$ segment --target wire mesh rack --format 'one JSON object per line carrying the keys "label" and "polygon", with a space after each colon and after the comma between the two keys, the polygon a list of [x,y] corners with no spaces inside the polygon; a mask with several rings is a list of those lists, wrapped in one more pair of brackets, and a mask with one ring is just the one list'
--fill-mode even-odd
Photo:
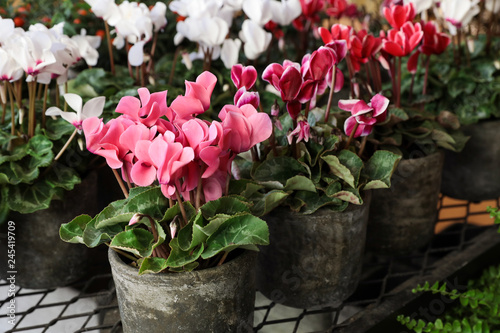
{"label": "wire mesh rack", "polygon": [[[266,333],[295,332],[314,333],[325,332],[341,333],[354,332],[383,332],[373,328],[400,307],[410,301],[411,295],[409,291],[418,282],[432,276],[439,279],[447,277],[464,263],[474,259],[500,240],[486,210],[486,206],[500,207],[500,199],[477,203],[454,200],[441,196],[438,218],[436,222],[436,234],[432,242],[426,247],[407,256],[383,256],[366,253],[364,262],[362,279],[355,293],[339,306],[314,309],[294,309],[274,303],[258,293],[256,299],[254,332]],[[83,332],[113,333],[122,331],[112,278],[108,268],[108,273],[93,275],[87,280],[62,288],[43,290],[31,290],[12,286],[6,281],[0,281],[0,332],[46,332],[50,333]],[[16,319],[14,324],[9,323],[9,306],[14,298],[16,306]]]}

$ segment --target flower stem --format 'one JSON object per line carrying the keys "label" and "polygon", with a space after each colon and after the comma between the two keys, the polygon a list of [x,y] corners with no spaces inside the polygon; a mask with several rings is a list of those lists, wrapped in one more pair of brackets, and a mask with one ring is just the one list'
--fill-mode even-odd
{"label": "flower stem", "polygon": [[29,98],[28,129],[28,137],[33,137],[35,133],[36,123],[35,103],[36,97],[36,78],[34,78],[33,81],[29,82],[28,85]]}
{"label": "flower stem", "polygon": [[154,71],[154,62],[153,60],[156,48],[158,37],[159,32],[155,32],[154,34],[152,46],[150,55],[150,59],[147,68],[147,73],[150,73],[153,68]]}
{"label": "flower stem", "polygon": [[11,135],[14,136],[15,134],[15,115],[13,91],[13,87],[11,83],[10,82],[6,82],[7,87],[9,95],[10,104],[11,112]]}
{"label": "flower stem", "polygon": [[348,140],[344,149],[347,149],[350,145],[354,137],[355,133],[356,132],[359,125],[360,124],[356,122],[356,124],[350,134]]}
{"label": "flower stem", "polygon": [[116,169],[112,169],[112,170],[119,185],[125,197],[126,198],[130,197],[129,196],[127,188],[126,188],[124,183],[117,171]]}
{"label": "flower stem", "polygon": [[178,202],[181,213],[183,218],[184,224],[181,223],[181,229],[188,224],[188,221],[185,209],[182,202],[180,194],[176,186],[175,188],[175,192],[176,198]]}
{"label": "flower stem", "polygon": [[42,128],[45,128],[46,124],[46,117],[45,113],[47,106],[48,85],[49,84],[45,84],[44,89],[43,101],[42,118]]}
{"label": "flower stem", "polygon": [[227,257],[229,253],[229,251],[228,251],[224,252],[224,253],[222,257],[218,263],[217,266],[221,266]]}
{"label": "flower stem", "polygon": [[72,134],[68,140],[62,148],[54,159],[54,161],[56,161],[61,157],[63,153],[67,148],[71,142],[74,138],[78,131],[78,130],[76,127]]}
{"label": "flower stem", "polygon": [[111,40],[110,31],[109,26],[106,21],[104,21],[106,34],[107,38],[108,50],[110,62],[110,66],[111,72],[114,76],[115,74],[115,70],[113,54],[113,50]]}
{"label": "flower stem", "polygon": [[172,66],[169,78],[168,84],[171,85],[172,83],[175,72],[176,65],[180,50],[180,46],[179,45],[176,49],[173,60],[172,65]]}
{"label": "flower stem", "polygon": [[195,207],[197,212],[199,211],[201,204],[202,186],[202,172],[200,172],[200,175],[198,180],[197,191],[196,189]]}
{"label": "flower stem", "polygon": [[427,90],[428,78],[430,63],[430,55],[428,55],[426,59],[425,68],[424,78],[422,95],[426,95]]}
{"label": "flower stem", "polygon": [[[329,96],[326,109],[325,116],[325,123],[328,123],[331,105],[333,97],[333,93],[335,89],[336,79],[336,65],[333,65],[332,72],[332,78],[331,85],[329,93]],[[307,120],[307,116],[306,114],[306,118]]]}
{"label": "flower stem", "polygon": [[361,145],[359,151],[357,155],[360,157],[361,157],[363,153],[366,146],[366,144],[368,136],[364,136],[362,140]]}
{"label": "flower stem", "polygon": [[399,108],[401,105],[401,90],[402,72],[402,57],[398,57],[397,56],[396,61],[399,59],[398,63],[398,67],[397,69],[398,73],[397,74],[398,78],[397,89],[397,93],[396,106]]}

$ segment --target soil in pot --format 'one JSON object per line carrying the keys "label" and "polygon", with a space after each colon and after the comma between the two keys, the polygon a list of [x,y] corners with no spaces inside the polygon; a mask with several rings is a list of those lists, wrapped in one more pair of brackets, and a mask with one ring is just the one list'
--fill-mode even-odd
{"label": "soil in pot", "polygon": [[470,125],[464,126],[463,130],[466,135],[470,137],[463,150],[459,153],[447,151],[445,155],[441,190],[443,194],[453,198],[477,202],[485,200],[495,199],[500,197],[500,144],[500,120],[489,120]]}
{"label": "soil in pot", "polygon": [[[49,208],[29,214],[20,214],[12,211],[9,215],[9,220],[15,223],[15,257],[16,285],[26,288],[35,289],[44,289],[64,286],[83,278],[88,274],[89,267],[92,263],[92,251],[85,247],[63,242],[59,236],[59,229],[62,223],[70,221],[76,216],[82,214],[96,214],[100,208],[97,199],[97,173],[91,173],[73,190],[65,193],[64,200],[53,200]],[[2,241],[0,245],[0,277],[4,279],[7,271],[13,271],[7,268],[7,250],[7,242]],[[1,226],[1,233],[7,234],[7,222]]]}
{"label": "soil in pot", "polygon": [[401,160],[391,180],[391,188],[374,190],[373,191],[367,235],[367,248],[375,253],[384,254],[405,254],[413,251],[429,243],[434,235],[434,227],[437,217],[441,177],[444,155],[441,151],[433,154],[417,158]]}
{"label": "soil in pot", "polygon": [[138,270],[126,264],[114,251],[110,249],[108,255],[114,279],[123,327],[125,333],[146,332],[150,333],[203,332],[253,332],[253,317],[255,297],[255,282],[254,269],[256,254],[250,251],[245,252],[237,257],[217,267],[197,271],[178,273],[166,273],[138,275]]}
{"label": "soil in pot", "polygon": [[270,246],[262,247],[258,257],[257,274],[257,288],[268,298],[278,303],[297,308],[307,308],[339,304],[355,291],[359,279],[365,242],[366,228],[368,217],[370,194],[366,193],[364,205],[359,206],[351,205],[343,212],[335,212],[327,208],[323,208],[310,215],[306,215],[295,213],[284,207],[280,207],[263,218],[267,221],[270,233]]}

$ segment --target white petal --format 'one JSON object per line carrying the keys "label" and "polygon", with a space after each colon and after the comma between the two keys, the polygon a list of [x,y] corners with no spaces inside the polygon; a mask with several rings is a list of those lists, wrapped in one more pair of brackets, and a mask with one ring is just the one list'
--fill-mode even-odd
{"label": "white petal", "polygon": [[226,39],[223,44],[221,51],[221,55],[220,57],[224,64],[226,68],[230,69],[234,65],[239,62],[238,61],[238,57],[242,42],[238,39]]}
{"label": "white petal", "polygon": [[90,99],[83,107],[82,114],[82,119],[84,119],[94,117],[98,117],[102,114],[106,98],[104,96],[101,96]]}
{"label": "white petal", "polygon": [[272,19],[272,14],[269,0],[245,0],[242,7],[244,12],[249,18],[260,26],[264,26],[267,23]]}
{"label": "white petal", "polygon": [[128,59],[131,65],[134,66],[139,66],[143,64],[144,58],[143,48],[145,43],[144,41],[139,41],[131,47],[128,53]]}
{"label": "white petal", "polygon": [[78,113],[80,113],[82,110],[82,99],[79,95],[71,93],[68,93],[64,95],[64,98],[67,104],[74,110]]}

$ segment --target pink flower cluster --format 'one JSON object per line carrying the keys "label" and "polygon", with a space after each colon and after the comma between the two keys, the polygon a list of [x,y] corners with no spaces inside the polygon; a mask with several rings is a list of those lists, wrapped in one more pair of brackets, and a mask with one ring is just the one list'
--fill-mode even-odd
{"label": "pink flower cluster", "polygon": [[380,94],[376,94],[370,101],[368,104],[362,100],[355,99],[345,100],[339,100],[338,105],[340,109],[351,112],[351,116],[344,122],[344,128],[346,135],[353,135],[354,138],[362,136],[366,136],[370,134],[375,124],[384,121],[388,114],[386,113],[390,100]]}
{"label": "pink flower cluster", "polygon": [[[116,109],[120,116],[105,123],[97,117],[84,119],[83,126],[88,151],[105,158],[109,166],[114,169],[121,169],[124,180],[139,186],[149,186],[157,180],[161,185],[162,193],[169,198],[175,198],[178,190],[186,200],[190,200],[190,193],[201,184],[205,201],[213,200],[222,196],[231,167],[231,162],[237,154],[248,150],[271,135],[272,125],[269,115],[257,112],[255,105],[241,102],[237,105],[225,105],[219,113],[220,122],[202,120],[195,117],[205,112],[210,106],[210,100],[217,78],[211,72],[204,72],[193,82],[186,81],[186,90],[184,95],[179,95],[168,107],[166,102],[167,91],[150,94],[147,88],[138,89],[139,99],[128,95],[122,98]],[[246,76],[235,74],[236,79],[243,83]]]}

